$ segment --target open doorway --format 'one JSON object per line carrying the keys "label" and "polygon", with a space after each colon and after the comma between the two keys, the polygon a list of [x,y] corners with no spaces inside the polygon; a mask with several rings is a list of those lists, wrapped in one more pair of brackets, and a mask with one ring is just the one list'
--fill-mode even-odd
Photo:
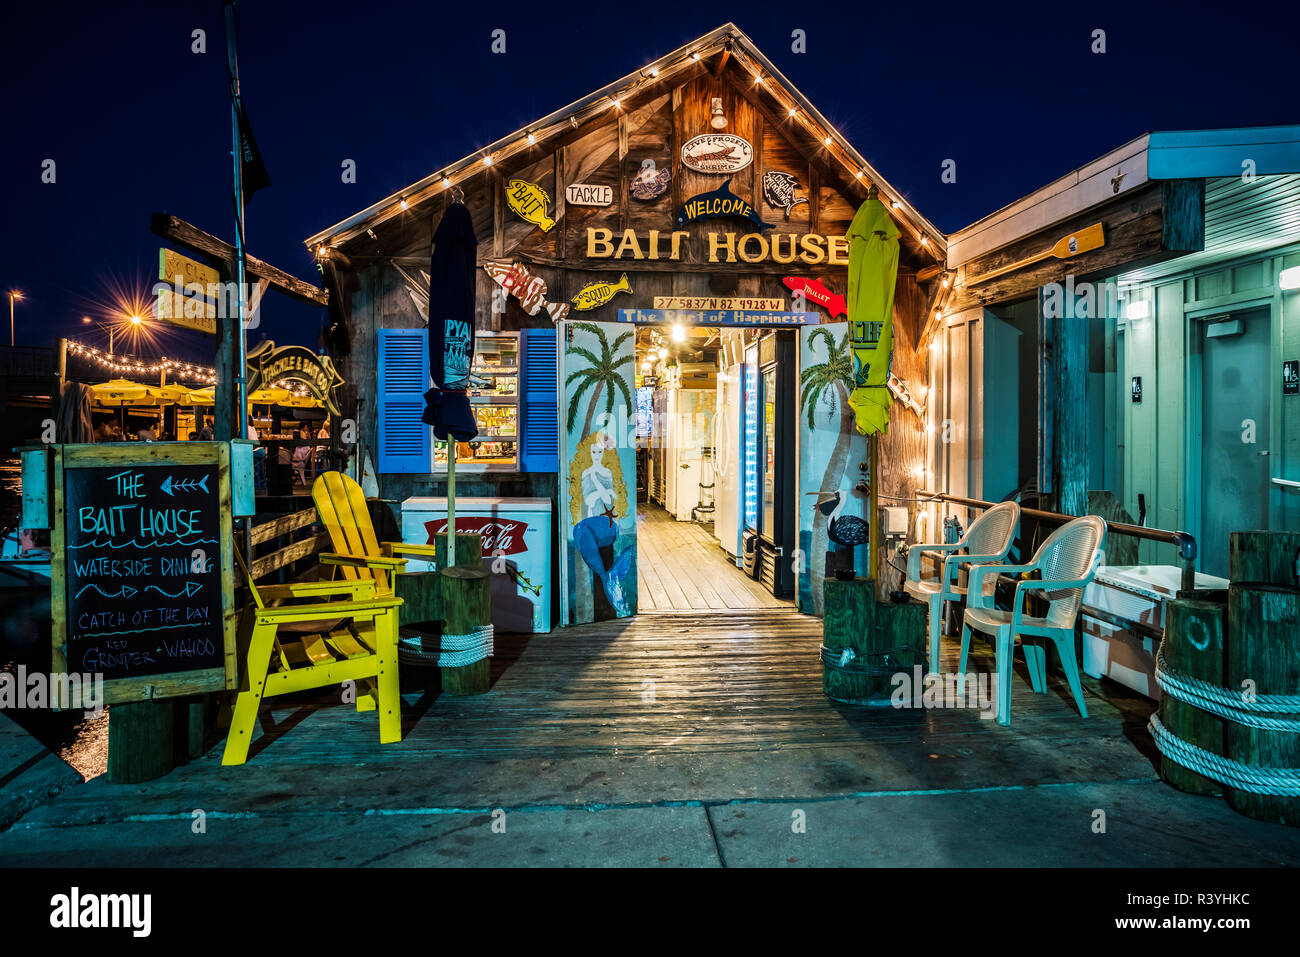
{"label": "open doorway", "polygon": [[[750,609],[789,609],[792,603],[780,597],[745,558],[747,529],[761,520],[763,480],[776,474],[777,447],[764,447],[762,417],[761,375],[746,364],[746,344],[756,339],[755,331],[692,326],[641,326],[637,335],[637,557],[639,610],[714,613]],[[777,408],[774,394],[766,405]]]}

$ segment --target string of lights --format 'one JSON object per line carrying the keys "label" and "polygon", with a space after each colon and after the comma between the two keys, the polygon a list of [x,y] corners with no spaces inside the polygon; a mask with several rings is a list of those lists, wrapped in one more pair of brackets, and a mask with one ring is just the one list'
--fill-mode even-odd
{"label": "string of lights", "polygon": [[[138,357],[115,355],[110,355],[95,348],[73,340],[68,340],[67,346],[69,353],[82,356],[119,376],[159,375],[165,371],[169,377],[189,380],[214,385],[217,381],[215,368],[165,357],[154,360],[143,360]],[[298,397],[305,397],[310,394],[308,389],[299,383],[281,379],[273,384],[275,388],[283,389]]]}
{"label": "string of lights", "polygon": [[212,384],[217,382],[214,368],[164,357],[154,360],[147,360],[127,355],[112,355],[95,348],[73,340],[68,340],[67,347],[70,353],[84,357],[110,371],[122,375],[155,375],[165,372],[170,376]]}

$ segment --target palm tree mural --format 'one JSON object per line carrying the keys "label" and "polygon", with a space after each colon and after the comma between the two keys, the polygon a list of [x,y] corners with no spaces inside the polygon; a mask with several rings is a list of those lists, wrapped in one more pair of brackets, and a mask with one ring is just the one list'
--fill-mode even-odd
{"label": "palm tree mural", "polygon": [[585,347],[569,345],[566,354],[580,356],[588,362],[588,367],[573,370],[566,378],[566,386],[579,382],[568,403],[567,432],[572,435],[577,410],[583,396],[592,389],[584,426],[579,438],[591,435],[592,422],[601,394],[605,399],[605,412],[612,415],[617,391],[622,397],[630,416],[635,408],[630,392],[627,379],[621,371],[622,367],[633,364],[632,352],[619,356],[619,350],[633,334],[632,330],[622,332],[611,345],[603,328],[599,324],[578,322],[572,328],[596,335],[601,350],[599,356]]}
{"label": "palm tree mural", "polygon": [[[841,333],[838,341],[829,329],[818,327],[810,333],[807,344],[809,352],[814,353],[819,339],[825,343],[826,361],[803,369],[801,375],[801,408],[805,410],[810,431],[816,429],[816,414],[819,406],[825,407],[828,423],[839,417],[839,434],[824,473],[819,490],[824,495],[834,494],[840,487],[847,464],[855,430],[854,417],[847,400],[853,388],[853,359],[847,344],[847,330]],[[827,549],[827,516],[815,509],[812,528],[811,549],[807,566],[814,614],[822,614],[822,583],[825,573],[825,557]]]}

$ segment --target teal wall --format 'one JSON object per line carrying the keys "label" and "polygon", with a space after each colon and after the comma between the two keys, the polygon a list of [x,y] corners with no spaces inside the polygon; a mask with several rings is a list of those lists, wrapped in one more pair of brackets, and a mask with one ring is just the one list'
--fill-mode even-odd
{"label": "teal wall", "polygon": [[[1103,409],[1101,422],[1090,419],[1090,429],[1124,435],[1120,470],[1123,488],[1113,488],[1135,518],[1138,514],[1137,495],[1146,494],[1148,526],[1200,533],[1201,406],[1200,401],[1201,319],[1257,308],[1269,309],[1272,339],[1268,381],[1250,386],[1269,392],[1270,434],[1258,436],[1260,449],[1268,449],[1272,476],[1300,481],[1300,396],[1282,396],[1281,373],[1283,359],[1300,359],[1300,292],[1279,290],[1277,276],[1281,269],[1300,264],[1300,249],[1294,248],[1231,263],[1205,266],[1190,273],[1158,279],[1129,288],[1126,300],[1141,299],[1150,304],[1147,318],[1111,320],[1115,337],[1123,345],[1115,363],[1122,362],[1123,374],[1090,380],[1090,392],[1100,387],[1104,395],[1089,395],[1090,412]],[[1270,486],[1269,525],[1274,528],[1300,528],[1300,492]],[[1176,563],[1174,546],[1143,542],[1139,553],[1142,563]],[[1128,395],[1131,376],[1142,376],[1143,403],[1134,405]]]}

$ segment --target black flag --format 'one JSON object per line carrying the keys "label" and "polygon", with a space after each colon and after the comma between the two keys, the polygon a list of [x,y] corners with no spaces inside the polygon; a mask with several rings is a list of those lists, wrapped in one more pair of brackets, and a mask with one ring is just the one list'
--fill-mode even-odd
{"label": "black flag", "polygon": [[238,115],[242,156],[242,182],[245,203],[249,200],[256,191],[272,184],[241,100],[235,98],[234,105]]}

